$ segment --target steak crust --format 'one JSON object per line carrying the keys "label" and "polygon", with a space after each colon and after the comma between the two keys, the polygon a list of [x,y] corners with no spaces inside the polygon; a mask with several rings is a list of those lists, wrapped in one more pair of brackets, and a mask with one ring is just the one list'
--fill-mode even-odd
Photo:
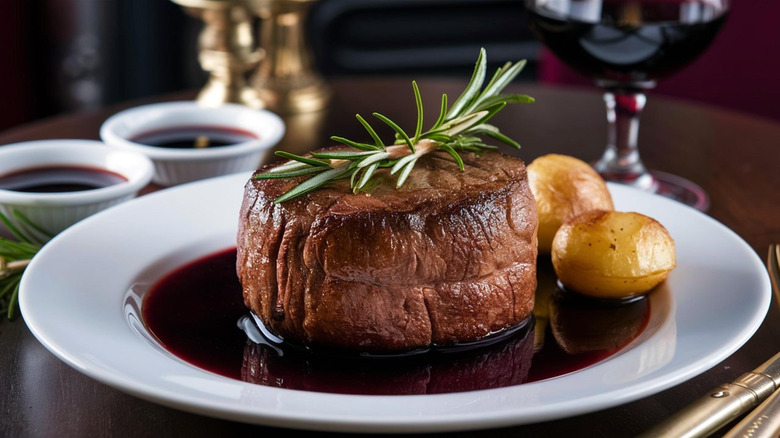
{"label": "steak crust", "polygon": [[485,152],[479,157],[464,153],[465,172],[460,170],[447,154],[435,152],[421,158],[403,187],[397,189],[386,169],[377,171],[379,182],[366,193],[353,194],[345,180],[278,205],[272,201],[298,184],[302,179],[248,180],[239,219],[237,273],[242,285],[245,304],[276,336],[305,345],[334,347],[376,353],[388,353],[439,345],[444,346],[474,341],[522,322],[532,313],[536,286],[537,214],[523,161],[497,152]]}

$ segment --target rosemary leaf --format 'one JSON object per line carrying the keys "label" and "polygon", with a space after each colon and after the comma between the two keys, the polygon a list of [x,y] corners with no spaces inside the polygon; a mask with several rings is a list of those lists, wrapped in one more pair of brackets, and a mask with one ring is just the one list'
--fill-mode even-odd
{"label": "rosemary leaf", "polygon": [[13,274],[3,278],[4,281],[0,285],[0,298],[5,297],[14,288],[16,283],[21,277],[21,273],[16,273],[18,274]]}
{"label": "rosemary leaf", "polygon": [[415,159],[406,164],[402,171],[400,173],[397,180],[396,188],[400,188],[405,182],[415,165],[417,160],[416,156]]}
{"label": "rosemary leaf", "polygon": [[364,172],[361,178],[356,187],[355,191],[362,189],[368,182],[375,172],[379,166],[378,161],[368,167]]}
{"label": "rosemary leaf", "polygon": [[336,150],[334,151],[316,152],[312,152],[311,155],[318,158],[326,159],[347,160],[360,159],[364,157],[372,155],[378,153],[375,151],[360,151],[358,152],[350,150]]}
{"label": "rosemary leaf", "polygon": [[438,128],[444,123],[447,112],[447,94],[442,94],[440,113],[436,122],[432,128],[432,130],[436,130]]}
{"label": "rosemary leaf", "polygon": [[490,119],[507,105],[506,102],[500,102],[490,107],[475,114],[482,114],[482,116],[471,126],[476,127],[486,122]]}
{"label": "rosemary leaf", "polygon": [[357,120],[362,124],[374,141],[376,146],[374,149],[379,150],[384,149],[384,145],[381,139],[371,125],[364,119],[358,114],[356,114]]}
{"label": "rosemary leaf", "polygon": [[362,160],[357,164],[357,167],[360,168],[366,167],[380,161],[389,158],[389,153],[385,152],[380,152],[373,154]]}
{"label": "rosemary leaf", "polygon": [[394,122],[385,116],[376,112],[372,114],[377,118],[382,121],[393,129],[404,141],[408,146],[412,153],[415,153],[415,148],[411,140],[404,130],[398,125]]}
{"label": "rosemary leaf", "polygon": [[397,172],[411,161],[417,159],[417,155],[412,154],[402,158],[393,166],[390,172],[391,176]]}
{"label": "rosemary leaf", "polygon": [[450,120],[461,115],[463,111],[472,101],[479,92],[484,81],[487,65],[485,48],[481,49],[478,57],[476,66],[473,72],[471,80],[464,91],[451,107],[445,120]]}
{"label": "rosemary leaf", "polygon": [[0,212],[0,220],[14,235],[19,241],[14,241],[0,237],[0,273],[0,307],[9,321],[15,318],[18,301],[19,287],[23,273],[27,266],[27,262],[33,258],[43,245],[41,241],[42,237],[53,237],[41,227],[31,221],[19,211],[13,209],[8,213],[18,221],[15,225],[4,213]]}
{"label": "rosemary leaf", "polygon": [[472,131],[472,133],[486,135],[494,139],[518,149],[520,148],[520,144],[514,140],[503,134],[495,126],[484,123],[476,129]]}
{"label": "rosemary leaf", "polygon": [[327,170],[312,177],[306,180],[285,194],[276,199],[275,203],[281,203],[293,198],[297,197],[315,190],[328,182],[332,179],[342,175],[348,170],[343,167],[334,168],[334,169]]}
{"label": "rosemary leaf", "polygon": [[358,114],[356,118],[367,131],[374,144],[360,142],[333,135],[331,139],[350,148],[346,150],[311,152],[311,158],[290,154],[285,156],[292,161],[258,174],[257,178],[281,178],[312,175],[301,183],[277,199],[278,204],[310,192],[324,185],[347,178],[354,193],[369,190],[373,187],[370,182],[380,183],[381,179],[375,178],[380,169],[388,169],[390,175],[396,176],[396,188],[401,187],[408,179],[419,158],[433,151],[440,150],[447,152],[462,170],[466,168],[461,153],[470,152],[478,155],[487,150],[495,150],[498,146],[486,144],[481,137],[487,137],[518,148],[518,143],[501,133],[496,126],[486,123],[507,105],[517,103],[532,103],[534,99],[525,95],[500,93],[517,76],[525,65],[524,61],[514,63],[508,62],[498,68],[484,87],[487,67],[486,51],[481,49],[469,83],[452,106],[448,108],[448,97],[443,93],[438,118],[428,131],[423,131],[424,115],[422,98],[417,82],[412,81],[417,117],[412,139],[401,127],[388,117],[378,112],[371,113],[394,131],[394,139],[389,143],[384,143],[370,124]]}
{"label": "rosemary leaf", "polygon": [[[33,232],[33,234],[37,234],[31,241],[29,245],[34,247],[38,246],[42,246],[46,241],[51,239],[54,236],[46,230],[34,223],[25,216],[18,211],[12,208],[11,214],[25,227]],[[40,239],[36,236],[42,236],[45,239]]]}
{"label": "rosemary leaf", "polygon": [[480,138],[476,136],[472,136],[468,137],[458,137],[456,141],[459,145],[460,144],[478,143],[482,142]]}
{"label": "rosemary leaf", "polygon": [[329,163],[318,160],[312,159],[305,157],[296,155],[288,152],[282,151],[278,151],[274,154],[280,157],[300,162],[301,163],[310,165],[315,166],[325,167],[329,167]]}
{"label": "rosemary leaf", "polygon": [[518,103],[527,104],[534,103],[535,100],[531,96],[523,95],[516,94],[514,95],[500,95],[492,96],[481,101],[479,105],[474,108],[474,111],[480,111],[492,106],[497,103],[504,102],[508,104],[514,104]]}
{"label": "rosemary leaf", "polygon": [[362,172],[366,171],[366,169],[358,169],[352,172],[351,171],[350,182],[350,187],[353,188],[353,193],[356,193],[355,188],[357,184],[358,177],[360,176]]}
{"label": "rosemary leaf", "polygon": [[391,168],[395,166],[395,164],[401,159],[387,159],[380,162],[379,165],[380,168]]}
{"label": "rosemary leaf", "polygon": [[417,143],[420,139],[420,135],[422,134],[423,124],[423,105],[420,92],[417,83],[414,81],[412,82],[417,111],[417,121],[415,133],[413,141],[411,142],[412,146],[411,147],[412,153],[414,153],[414,149],[413,144]]}
{"label": "rosemary leaf", "polygon": [[458,150],[464,152],[471,152],[477,154],[475,155],[480,155],[483,151],[482,145],[466,145],[458,147]]}
{"label": "rosemary leaf", "polygon": [[352,174],[356,172],[361,170],[362,169],[357,169],[356,164],[357,163],[351,162],[346,168],[344,172],[333,177],[332,181],[337,181],[341,180],[350,179],[351,175]]}
{"label": "rosemary leaf", "polygon": [[273,179],[292,178],[319,173],[326,171],[328,168],[317,166],[286,172],[265,173],[256,175],[256,179]]}
{"label": "rosemary leaf", "polygon": [[[506,62],[503,66],[498,68],[486,86],[485,84],[485,90],[491,89],[496,82],[502,75],[502,73],[512,65],[512,63],[510,62]],[[483,95],[487,94],[483,92],[482,95]]]}
{"label": "rosemary leaf", "polygon": [[7,312],[7,320],[15,320],[15,311],[18,306],[18,297],[20,286],[21,279],[16,279],[14,282],[15,284],[13,288],[13,292],[11,298],[10,296]]}
{"label": "rosemary leaf", "polygon": [[13,224],[8,217],[1,213],[0,214],[0,220],[16,239],[23,242],[28,242],[30,241],[29,237]]}
{"label": "rosemary leaf", "polygon": [[18,260],[32,257],[40,247],[40,245],[24,242],[15,242],[4,238],[0,238],[0,254],[7,260]]}
{"label": "rosemary leaf", "polygon": [[518,75],[525,65],[525,61],[521,61],[504,70],[497,73],[493,80],[488,84],[482,92],[471,104],[466,111],[474,111],[479,105],[485,99],[498,94]]}
{"label": "rosemary leaf", "polygon": [[347,145],[360,150],[367,151],[373,151],[380,150],[383,149],[376,146],[365,143],[357,142],[342,137],[336,136],[332,136],[331,140]]}
{"label": "rosemary leaf", "polygon": [[[271,173],[280,173],[297,170],[303,169],[311,167],[305,164],[306,163],[302,163],[295,161],[289,161],[285,163],[272,168],[267,170],[262,173],[263,175]],[[256,178],[261,178],[260,176],[256,176]]]}
{"label": "rosemary leaf", "polygon": [[432,140],[439,142],[444,143],[450,142],[453,138],[445,134],[438,132],[433,132],[425,136],[427,139]]}
{"label": "rosemary leaf", "polygon": [[460,170],[465,170],[465,166],[463,161],[459,154],[453,149],[453,147],[448,144],[443,144],[438,147],[449,153],[456,161]]}
{"label": "rosemary leaf", "polygon": [[481,112],[465,115],[452,121],[448,124],[445,124],[446,128],[445,133],[450,136],[454,136],[471,128],[479,124],[477,122],[487,115],[487,111],[481,111]]}

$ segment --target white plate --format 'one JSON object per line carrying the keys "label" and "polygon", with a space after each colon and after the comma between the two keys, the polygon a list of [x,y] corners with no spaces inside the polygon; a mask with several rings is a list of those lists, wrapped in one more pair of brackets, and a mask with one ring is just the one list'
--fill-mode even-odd
{"label": "white plate", "polygon": [[771,293],[769,278],[758,255],[732,231],[705,215],[673,201],[620,186],[610,185],[618,210],[650,214],[666,226],[677,243],[678,265],[663,289],[651,295],[652,319],[644,334],[621,353],[591,367],[554,379],[498,389],[435,395],[389,396],[342,395],[273,388],[233,380],[204,371],[171,356],[130,326],[138,324],[124,307],[132,284],[152,281],[175,267],[203,255],[234,245],[241,197],[248,173],[193,183],[148,195],[105,211],[78,223],[55,238],[35,257],[22,281],[20,303],[24,319],[37,338],[55,355],[84,374],[126,392],[157,403],[200,414],[250,423],[305,429],[364,432],[419,432],[463,430],[513,425],[550,420],[603,409],[645,397],[682,382],[716,365],[744,344],[758,328],[768,309]]}

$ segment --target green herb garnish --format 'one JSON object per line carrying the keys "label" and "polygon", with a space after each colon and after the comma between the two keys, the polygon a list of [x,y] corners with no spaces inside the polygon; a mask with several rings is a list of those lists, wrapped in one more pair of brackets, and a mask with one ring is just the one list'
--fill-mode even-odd
{"label": "green herb garnish", "polygon": [[448,108],[447,94],[442,95],[440,114],[430,130],[423,132],[423,104],[416,81],[412,83],[417,109],[417,122],[414,134],[410,135],[394,122],[382,114],[376,112],[372,115],[395,131],[395,139],[391,145],[385,145],[371,125],[358,114],[356,118],[367,131],[373,143],[358,142],[336,136],[330,138],[352,149],[312,152],[307,156],[301,156],[281,151],[276,152],[277,157],[288,158],[289,162],[256,175],[258,179],[288,178],[311,176],[274,201],[280,203],[308,193],[334,181],[349,179],[353,192],[357,193],[365,188],[378,169],[389,168],[391,176],[397,174],[396,187],[401,187],[407,179],[419,158],[429,153],[440,150],[447,152],[464,171],[464,164],[459,152],[473,152],[478,154],[485,150],[494,150],[498,147],[483,143],[481,136],[486,136],[519,149],[519,144],[501,133],[498,128],[486,122],[509,103],[531,103],[535,100],[527,95],[499,94],[521,71],[526,62],[507,63],[498,69],[485,86],[487,65],[485,49],[481,49],[471,80],[457,100]]}
{"label": "green herb garnish", "polygon": [[15,224],[5,215],[0,211],[0,220],[18,241],[9,240],[0,236],[0,312],[10,320],[15,319],[18,308],[18,297],[20,284],[23,273],[30,261],[48,239],[53,236],[33,223],[18,211],[11,209],[10,214],[17,220]]}

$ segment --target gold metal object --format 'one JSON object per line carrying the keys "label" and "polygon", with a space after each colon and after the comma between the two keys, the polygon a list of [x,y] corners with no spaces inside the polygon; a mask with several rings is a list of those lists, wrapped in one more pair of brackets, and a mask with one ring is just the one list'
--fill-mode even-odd
{"label": "gold metal object", "polygon": [[[724,438],[737,438],[741,437],[750,438],[772,438],[777,437],[780,432],[780,391],[776,391],[771,395],[727,433],[724,436]],[[767,262],[767,266],[773,286],[776,301],[780,302],[780,245],[774,244],[770,246]]]}
{"label": "gold metal object", "polygon": [[747,416],[742,420],[732,429],[723,436],[723,438],[776,438],[780,429],[780,391],[776,391]]}
{"label": "gold metal object", "polygon": [[758,368],[741,376],[733,382],[721,385],[706,395],[642,435],[640,437],[674,437],[678,438],[707,437],[754,407],[767,398],[780,384],[780,352],[771,359]]}
{"label": "gold metal object", "polygon": [[247,0],[249,7],[260,19],[260,46],[265,50],[265,56],[252,80],[253,86],[266,107],[281,114],[294,114],[320,111],[327,107],[332,93],[329,86],[313,67],[313,58],[305,29],[306,22],[310,9],[317,0]]}
{"label": "gold metal object", "polygon": [[767,266],[772,284],[776,301],[780,304],[780,244],[772,244],[770,247],[767,262]]}
{"label": "gold metal object", "polygon": [[[756,411],[737,425],[728,437],[762,437],[777,436],[780,425],[780,389],[780,352],[751,372],[745,373],[733,382],[720,386],[644,434],[641,437],[706,437],[717,431],[743,414],[760,405]],[[771,245],[767,264],[772,280],[776,300],[780,303],[780,268],[777,263],[780,258],[780,245]]]}
{"label": "gold metal object", "polygon": [[204,106],[213,107],[226,103],[238,103],[254,108],[262,108],[264,104],[248,81],[248,74],[258,66],[262,58],[262,49],[256,48],[252,23],[253,17],[244,0],[170,0],[183,7],[186,12],[202,20],[204,24],[198,43],[199,61],[203,69],[210,73],[210,78],[197,97],[197,101]]}

